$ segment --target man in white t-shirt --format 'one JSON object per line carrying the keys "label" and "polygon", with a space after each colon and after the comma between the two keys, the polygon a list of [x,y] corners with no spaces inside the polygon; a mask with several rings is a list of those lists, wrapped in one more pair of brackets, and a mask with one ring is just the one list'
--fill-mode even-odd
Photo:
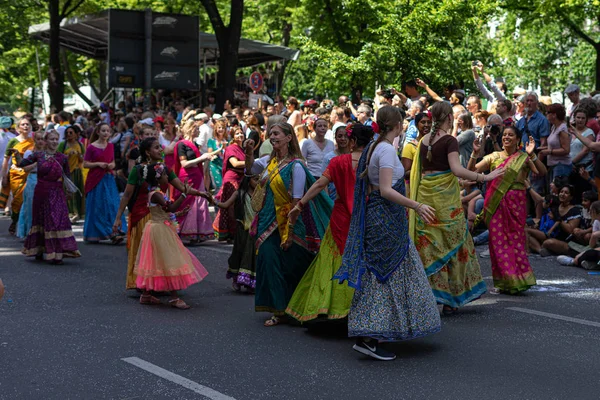
{"label": "man in white t-shirt", "polygon": [[207,143],[211,136],[210,133],[210,128],[207,123],[209,119],[207,113],[200,113],[195,116],[196,125],[199,130],[199,136],[195,140],[196,144],[202,153],[206,153],[208,150]]}

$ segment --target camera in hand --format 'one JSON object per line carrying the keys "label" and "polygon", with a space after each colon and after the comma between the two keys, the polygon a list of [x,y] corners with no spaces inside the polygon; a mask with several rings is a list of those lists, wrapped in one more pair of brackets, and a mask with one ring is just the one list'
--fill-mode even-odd
{"label": "camera in hand", "polygon": [[495,136],[501,133],[501,129],[500,125],[491,125],[490,130],[490,134]]}
{"label": "camera in hand", "polygon": [[387,89],[382,92],[382,97],[386,98],[387,99],[392,99],[394,96],[391,89]]}

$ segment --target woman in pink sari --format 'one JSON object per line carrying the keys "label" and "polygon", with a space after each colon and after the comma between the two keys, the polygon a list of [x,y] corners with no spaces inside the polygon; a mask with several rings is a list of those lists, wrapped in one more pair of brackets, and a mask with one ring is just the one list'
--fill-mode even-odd
{"label": "woman in pink sari", "polygon": [[[84,226],[84,241],[91,243],[96,243],[102,240],[112,240],[113,244],[117,244],[123,241],[123,234],[113,232],[112,224],[118,212],[120,199],[115,180],[114,173],[115,165],[113,144],[107,142],[111,135],[111,129],[108,124],[100,123],[94,130],[90,138],[90,144],[87,148],[85,153],[83,167],[89,169],[85,184],[86,216]],[[122,221],[122,229],[127,230],[127,225],[124,215]]]}
{"label": "woman in pink sari", "polygon": [[214,231],[219,241],[227,241],[232,244],[236,230],[236,223],[233,200],[228,208],[219,208],[217,204],[227,202],[238,189],[244,176],[245,156],[242,146],[245,136],[239,127],[235,126],[232,130],[233,140],[230,146],[226,148],[223,160],[223,179],[221,188],[219,192],[215,197],[219,200],[216,204],[219,209],[213,225]]}
{"label": "woman in pink sari", "polygon": [[[194,188],[200,191],[205,191],[203,169],[202,162],[214,158],[214,153],[207,153],[202,155],[193,141],[199,134],[198,128],[195,125],[195,120],[192,118],[183,123],[182,133],[184,138],[178,142],[176,148],[176,154],[174,170],[178,177],[182,182],[186,182]],[[184,213],[177,218],[180,226],[179,233],[181,237],[186,237],[190,239],[190,244],[194,244],[214,237],[211,218],[209,212],[208,203],[205,198],[189,196],[180,204],[179,212],[189,207],[189,212]],[[181,193],[174,188],[174,197],[177,198]]]}
{"label": "woman in pink sari", "polygon": [[492,180],[487,186],[483,213],[476,219],[485,221],[489,230],[489,245],[494,285],[498,292],[509,294],[515,294],[526,290],[537,283],[525,250],[526,241],[525,229],[527,212],[525,182],[530,172],[543,176],[547,172],[545,166],[534,153],[535,147],[534,139],[530,136],[526,148],[526,152],[520,151],[521,135],[518,129],[513,126],[506,126],[503,131],[502,140],[504,150],[486,155],[479,163],[475,163],[482,146],[477,138],[474,143],[474,149],[468,165],[468,169],[479,172],[483,172],[500,168],[505,168],[505,174]]}

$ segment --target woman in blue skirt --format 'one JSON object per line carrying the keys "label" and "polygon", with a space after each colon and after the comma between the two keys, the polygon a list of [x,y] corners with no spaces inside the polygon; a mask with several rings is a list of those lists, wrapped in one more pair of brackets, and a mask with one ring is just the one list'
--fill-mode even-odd
{"label": "woman in blue skirt", "polygon": [[[124,240],[123,232],[113,233],[113,224],[119,208],[120,199],[115,180],[114,173],[115,166],[114,157],[114,147],[108,140],[112,134],[109,124],[101,123],[95,129],[90,138],[90,144],[86,149],[83,167],[90,169],[85,184],[86,216],[84,226],[84,241],[91,243],[96,243],[103,240],[111,240],[113,244],[119,244]],[[121,226],[123,230],[128,230],[124,215]]]}

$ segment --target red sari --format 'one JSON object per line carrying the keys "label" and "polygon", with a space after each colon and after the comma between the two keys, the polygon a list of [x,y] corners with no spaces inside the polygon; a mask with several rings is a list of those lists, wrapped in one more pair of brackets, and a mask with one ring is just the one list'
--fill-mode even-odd
{"label": "red sari", "polygon": [[[237,191],[244,176],[244,172],[243,168],[233,168],[229,163],[230,158],[234,157],[239,161],[245,161],[245,156],[244,152],[240,146],[234,143],[226,148],[223,161],[223,180],[221,188],[216,197],[222,202],[227,201]],[[213,228],[217,237],[221,241],[231,239],[235,236],[236,228],[236,222],[233,203],[228,209],[219,209],[213,224]]]}
{"label": "red sari", "polygon": [[343,254],[346,240],[348,235],[353,206],[354,194],[354,188],[356,180],[355,171],[352,167],[352,154],[343,154],[332,159],[329,165],[323,174],[328,179],[333,182],[336,188],[337,196],[330,219],[330,229],[341,255]]}

